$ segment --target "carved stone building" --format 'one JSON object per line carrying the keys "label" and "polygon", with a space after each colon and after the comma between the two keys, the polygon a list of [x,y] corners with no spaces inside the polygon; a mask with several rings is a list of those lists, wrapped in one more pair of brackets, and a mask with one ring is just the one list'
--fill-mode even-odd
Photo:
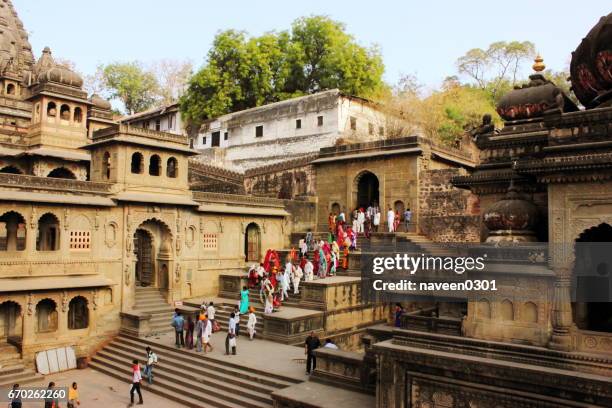
{"label": "carved stone building", "polygon": [[[2,0],[0,4],[0,204],[0,344],[3,353],[14,346],[26,365],[32,365],[34,352],[66,346],[74,346],[78,356],[86,356],[118,332],[120,327],[152,318],[134,308],[140,289],[154,290],[169,311],[171,302],[188,297],[217,295],[220,274],[243,269],[247,258],[260,258],[267,247],[282,248],[290,232],[283,203],[254,201],[249,196],[191,191],[189,177],[189,158],[196,155],[185,136],[153,129],[112,123],[109,103],[95,95],[88,98],[79,75],[56,63],[48,47],[37,61],[33,57],[27,35],[10,1]],[[166,328],[168,316],[161,324]]]}
{"label": "carved stone building", "polygon": [[[486,115],[480,128],[473,132],[481,159],[470,174],[452,176],[452,185],[472,192],[468,197],[470,211],[456,216],[444,233],[444,222],[433,239],[444,241],[447,236],[458,236],[462,227],[473,231],[462,239],[473,244],[453,249],[460,256],[488,255],[484,272],[466,271],[466,279],[495,279],[497,290],[457,291],[455,303],[465,302],[466,310],[458,316],[450,315],[444,302],[433,304],[411,302],[399,328],[384,326],[368,329],[365,354],[322,350],[316,352],[319,362],[308,386],[300,385],[272,394],[278,407],[306,406],[330,384],[373,396],[377,408],[432,407],[612,407],[612,278],[610,274],[612,231],[612,82],[610,58],[612,54],[612,13],[600,20],[574,51],[571,64],[572,89],[584,108],[579,108],[562,90],[542,75],[544,64],[538,56],[529,83],[506,94],[496,107],[505,123],[503,129],[495,129]],[[422,202],[436,205],[433,213],[443,212],[447,202],[427,197]],[[449,203],[463,195],[452,187],[445,192]],[[439,190],[438,174],[428,177],[434,190]],[[393,254],[396,241],[386,242]]]}

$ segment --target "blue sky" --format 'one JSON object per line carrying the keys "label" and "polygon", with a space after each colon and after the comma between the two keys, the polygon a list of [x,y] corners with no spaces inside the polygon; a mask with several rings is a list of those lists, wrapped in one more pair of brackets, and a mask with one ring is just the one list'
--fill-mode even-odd
{"label": "blue sky", "polygon": [[12,0],[28,32],[36,58],[47,44],[56,56],[72,60],[82,73],[92,73],[99,63],[134,60],[146,62],[161,58],[190,59],[196,67],[201,65],[216,32],[228,28],[241,29],[255,35],[270,31],[287,29],[293,20],[303,15],[324,14],[343,22],[362,45],[378,44],[381,48],[386,67],[385,80],[394,84],[402,73],[416,74],[427,87],[436,87],[446,76],[456,74],[455,60],[468,50],[475,47],[485,48],[492,42],[502,40],[529,40],[535,43],[549,68],[559,70],[567,66],[571,53],[598,19],[612,10],[610,0],[567,1],[563,0],[519,0],[509,1],[459,0],[349,1],[341,0],[275,1],[143,0]]}

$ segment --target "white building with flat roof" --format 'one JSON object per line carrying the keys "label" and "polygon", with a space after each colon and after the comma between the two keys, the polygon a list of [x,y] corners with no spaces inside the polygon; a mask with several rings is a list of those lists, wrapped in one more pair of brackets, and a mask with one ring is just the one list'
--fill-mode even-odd
{"label": "white building with flat roof", "polygon": [[241,170],[272,164],[300,157],[316,152],[323,147],[333,146],[341,139],[347,142],[360,142],[385,138],[387,133],[387,116],[379,105],[369,100],[344,94],[337,89],[334,89],[228,114],[206,121],[200,128],[199,132],[191,137],[193,147],[201,152],[200,160]]}

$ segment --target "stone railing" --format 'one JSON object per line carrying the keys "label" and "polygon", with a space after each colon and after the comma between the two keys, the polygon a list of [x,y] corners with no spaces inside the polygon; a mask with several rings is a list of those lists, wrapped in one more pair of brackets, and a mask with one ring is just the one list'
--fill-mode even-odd
{"label": "stone railing", "polygon": [[305,156],[281,162],[263,166],[249,169],[245,171],[245,177],[253,177],[261,175],[273,173],[304,166],[309,164],[318,157],[318,153],[313,154],[309,154]]}
{"label": "stone railing", "polygon": [[110,194],[110,189],[112,184],[108,183],[84,181],[76,180],[34,176],[28,175],[23,175],[0,173],[0,186],[28,189],[59,190],[69,192],[83,192],[101,194]]}
{"label": "stone railing", "polygon": [[375,141],[370,142],[356,143],[324,148],[320,149],[320,157],[325,157],[355,153],[362,151],[377,150],[385,150],[395,148],[406,145],[411,147],[416,145],[420,138],[416,136],[410,136],[408,137],[394,138]]}
{"label": "stone railing", "polygon": [[445,153],[452,156],[467,160],[473,161],[474,159],[473,155],[469,152],[465,150],[459,148],[455,148],[450,146],[441,144],[436,142],[430,141],[431,146],[434,153],[437,152]]}
{"label": "stone railing", "polygon": [[208,202],[232,204],[241,204],[243,205],[273,207],[284,208],[284,201],[280,199],[276,199],[270,198],[245,195],[230,194],[193,191],[193,199],[200,202]]}
{"label": "stone railing", "polygon": [[362,353],[351,352],[340,350],[324,348],[320,348],[315,351],[315,355],[317,359],[317,365],[310,380],[358,391],[372,393],[376,390],[368,387],[366,364],[364,364],[365,355]]}
{"label": "stone railing", "polygon": [[230,182],[237,183],[243,183],[244,175],[235,171],[230,170],[208,164],[203,163],[197,160],[189,160],[189,170],[199,172],[197,171],[203,172],[208,176],[224,179]]}
{"label": "stone railing", "polygon": [[144,137],[157,140],[168,142],[176,143],[187,146],[189,145],[188,138],[183,135],[148,129],[121,124],[117,124],[103,129],[98,130],[93,133],[93,141],[98,141],[107,139],[117,134],[125,134]]}
{"label": "stone railing", "polygon": [[433,311],[429,309],[425,310],[421,310],[402,315],[400,319],[402,329],[413,330],[434,333],[461,336],[462,332],[462,319],[450,317],[440,317],[428,315],[426,314],[431,314]]}

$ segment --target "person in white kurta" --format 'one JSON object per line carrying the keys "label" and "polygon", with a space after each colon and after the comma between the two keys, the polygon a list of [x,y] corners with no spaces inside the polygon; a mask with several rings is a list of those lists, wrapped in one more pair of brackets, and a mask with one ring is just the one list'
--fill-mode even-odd
{"label": "person in white kurta", "polygon": [[247,324],[247,329],[249,334],[250,340],[253,340],[253,338],[256,332],[255,328],[257,322],[257,318],[252,308],[249,312],[249,316]]}
{"label": "person in white kurta", "polygon": [[314,267],[311,261],[309,260],[308,259],[304,267],[305,281],[313,281],[314,277]]}
{"label": "person in white kurta", "polygon": [[211,342],[210,344],[210,340],[212,333],[212,324],[210,319],[206,319],[203,321],[204,325],[204,326],[202,334],[202,340],[204,353],[208,352],[206,351],[208,347],[212,353],[213,349]]}
{"label": "person in white kurta", "polygon": [[373,223],[375,232],[378,232],[378,227],[379,229],[381,215],[379,211],[376,211],[376,209],[374,209]]}
{"label": "person in white kurta", "polygon": [[387,213],[387,216],[388,232],[394,232],[394,225],[395,217],[395,213],[390,207]]}
{"label": "person in white kurta", "polygon": [[303,273],[302,268],[298,265],[293,271],[292,277],[293,287],[293,293],[295,294],[299,294],[299,286],[302,276],[303,278]]}
{"label": "person in white kurta", "polygon": [[285,269],[282,275],[282,281],[280,282],[281,286],[281,301],[284,301],[285,297],[288,298],[288,291],[290,287],[291,277],[293,270],[293,266],[291,262],[290,261],[285,264]]}
{"label": "person in white kurta", "polygon": [[273,311],[273,287],[268,277],[266,277],[262,285],[262,289],[265,299],[265,306],[264,313],[267,314],[271,314]]}
{"label": "person in white kurta", "polygon": [[365,214],[361,209],[358,213],[357,219],[358,223],[357,224],[357,228],[356,232],[359,233],[363,234],[364,230],[365,216]]}

